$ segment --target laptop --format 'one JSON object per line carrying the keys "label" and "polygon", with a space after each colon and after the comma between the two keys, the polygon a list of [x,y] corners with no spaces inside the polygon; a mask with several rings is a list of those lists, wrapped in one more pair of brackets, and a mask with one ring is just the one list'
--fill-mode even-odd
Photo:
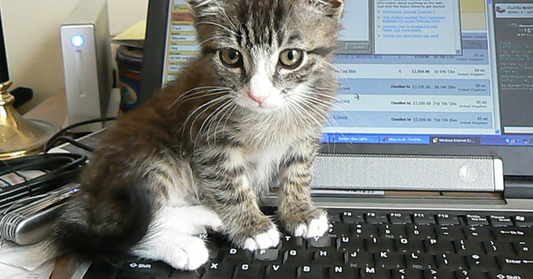
{"label": "laptop", "polygon": [[[313,199],[318,206],[327,209],[331,225],[327,236],[313,239],[301,239],[283,235],[280,247],[252,252],[237,249],[216,236],[208,236],[213,254],[209,263],[195,272],[179,272],[159,262],[133,262],[121,267],[92,266],[80,273],[86,278],[429,278],[480,278],[519,279],[530,278],[533,271],[533,49],[533,3],[525,1],[493,0],[409,1],[347,1],[335,64],[341,74],[338,101],[324,130],[323,145],[315,164],[316,173],[313,183]],[[145,49],[141,101],[148,99],[152,93],[174,79],[174,74],[199,51],[192,20],[184,0],[150,1]],[[265,212],[275,212],[276,187],[264,201]]]}

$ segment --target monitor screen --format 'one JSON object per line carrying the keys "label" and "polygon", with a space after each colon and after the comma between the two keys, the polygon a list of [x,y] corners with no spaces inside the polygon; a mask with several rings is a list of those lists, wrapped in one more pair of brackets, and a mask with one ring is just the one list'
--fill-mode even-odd
{"label": "monitor screen", "polygon": [[[400,1],[378,0],[347,0],[335,62],[340,74],[338,99],[329,120],[325,126],[322,141],[326,143],[424,145],[504,145],[533,146],[533,3],[500,0]],[[173,80],[183,66],[197,55],[199,50],[193,19],[185,0],[173,0],[168,2],[166,40],[161,81],[161,87]]]}

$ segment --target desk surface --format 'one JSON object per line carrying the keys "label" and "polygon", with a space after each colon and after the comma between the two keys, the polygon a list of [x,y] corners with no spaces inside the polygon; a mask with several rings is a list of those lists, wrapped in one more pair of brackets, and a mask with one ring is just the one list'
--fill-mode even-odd
{"label": "desk surface", "polygon": [[66,97],[65,92],[61,91],[53,95],[37,106],[25,114],[23,118],[32,119],[37,119],[49,122],[57,125],[61,127],[65,127],[67,123],[68,115]]}

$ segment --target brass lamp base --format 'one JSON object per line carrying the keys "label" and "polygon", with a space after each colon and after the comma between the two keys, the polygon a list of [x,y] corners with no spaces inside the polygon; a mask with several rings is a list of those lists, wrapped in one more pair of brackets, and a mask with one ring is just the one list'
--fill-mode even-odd
{"label": "brass lamp base", "polygon": [[13,107],[14,97],[8,93],[8,89],[12,84],[11,80],[0,84],[0,160],[34,154],[40,152],[46,143],[60,128],[53,124],[44,121],[28,119],[24,119]]}

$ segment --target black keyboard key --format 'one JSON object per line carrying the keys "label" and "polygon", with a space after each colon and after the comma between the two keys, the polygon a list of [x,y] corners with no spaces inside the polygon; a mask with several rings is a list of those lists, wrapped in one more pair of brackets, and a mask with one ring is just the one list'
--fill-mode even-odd
{"label": "black keyboard key", "polygon": [[378,230],[376,225],[368,224],[356,224],[355,226],[351,227],[352,231],[351,236],[354,237],[366,239],[371,238],[378,237]]}
{"label": "black keyboard key", "polygon": [[[451,270],[445,269],[431,269],[423,271],[424,275],[424,279],[455,279],[455,278],[452,272],[449,271]],[[476,278],[471,278],[474,279]]]}
{"label": "black keyboard key", "polygon": [[533,215],[524,215],[520,214],[513,217],[514,221],[517,227],[533,227]]}
{"label": "black keyboard key", "polygon": [[407,268],[410,268],[418,270],[434,269],[437,268],[435,261],[433,256],[428,254],[422,253],[411,253],[405,255],[406,265]]}
{"label": "black keyboard key", "polygon": [[435,228],[436,235],[437,239],[442,240],[448,240],[465,239],[466,237],[464,233],[463,228],[462,226],[440,226]]}
{"label": "black keyboard key", "polygon": [[394,245],[394,241],[391,239],[381,238],[377,238],[373,237],[375,238],[367,239],[365,240],[366,246],[366,251],[374,253],[374,252],[389,251],[387,252],[395,251]]}
{"label": "black keyboard key", "polygon": [[458,271],[455,271],[455,277],[458,279],[485,279],[487,278],[485,272],[481,270],[462,270]]}
{"label": "black keyboard key", "polygon": [[391,270],[392,275],[392,279],[424,279],[422,271],[413,269],[407,269],[403,268],[401,269],[397,269]]}
{"label": "black keyboard key", "polygon": [[282,262],[282,258],[278,249],[268,249],[264,250],[259,250],[255,251],[255,255],[254,264],[262,264],[266,265],[277,264],[281,264]]}
{"label": "black keyboard key", "polygon": [[245,263],[251,263],[252,261],[253,256],[253,252],[249,250],[247,250],[236,248],[228,248],[226,252],[223,257],[223,261],[226,265],[226,263],[230,264],[239,265]]}
{"label": "black keyboard key", "polygon": [[380,268],[376,267],[366,267],[360,269],[360,275],[361,279],[389,279],[391,278],[391,274],[389,270],[387,269]]}
{"label": "black keyboard key", "polygon": [[531,272],[523,272],[519,273],[513,272],[490,272],[485,274],[488,277],[482,278],[485,279],[485,278],[492,279],[527,279],[531,278]]}
{"label": "black keyboard key", "polygon": [[[518,241],[511,243],[514,248],[514,249],[519,256],[524,256],[529,258],[533,258],[533,240],[526,240],[528,241],[522,240],[524,241]],[[506,253],[506,255],[511,255],[511,253]]]}
{"label": "black keyboard key", "polygon": [[293,249],[305,249],[305,240],[301,237],[295,237],[288,235],[287,236],[283,236],[281,240],[281,250],[285,251]]}
{"label": "black keyboard key", "polygon": [[463,255],[480,254],[484,253],[484,249],[482,245],[482,242],[467,240],[457,240],[453,242],[453,244],[457,254],[459,255]]}
{"label": "black keyboard key", "polygon": [[363,251],[365,246],[364,239],[353,237],[346,236],[342,236],[336,240],[337,246],[336,245],[337,250],[342,251],[340,252],[353,251]]}
{"label": "black keyboard key", "polygon": [[216,262],[214,261],[207,264],[205,269],[205,273],[203,274],[202,279],[213,279],[228,278],[232,278],[234,272],[235,266],[231,264],[223,264],[220,262]]}
{"label": "black keyboard key", "polygon": [[317,237],[311,238],[307,240],[308,244],[308,249],[319,248],[317,249],[324,248],[329,248],[333,247],[331,243],[335,243],[335,239],[331,240],[333,239],[329,236],[323,236],[321,237]]}
{"label": "black keyboard key", "polygon": [[328,234],[329,236],[334,237],[350,236],[351,232],[350,233],[350,228],[351,224],[339,223],[330,223],[329,225]]}
{"label": "black keyboard key", "polygon": [[394,212],[389,214],[390,224],[396,224],[400,225],[407,224],[411,224],[412,222],[411,217],[409,214],[398,212]]}
{"label": "black keyboard key", "polygon": [[432,225],[437,223],[433,214],[429,214],[419,212],[415,212],[412,216],[413,216],[413,220],[414,224],[421,225]]}
{"label": "black keyboard key", "polygon": [[233,279],[252,279],[263,278],[265,273],[265,266],[259,265],[242,264],[235,267],[235,271],[234,274]]}
{"label": "black keyboard key", "polygon": [[334,266],[330,268],[329,269],[329,279],[339,279],[356,278],[356,274],[358,277],[358,270],[355,268],[353,268],[345,266]]}
{"label": "black keyboard key", "polygon": [[293,249],[285,252],[283,264],[289,264],[295,266],[299,266],[303,265],[308,264],[311,262],[312,258],[312,253],[311,251],[303,250],[297,250]]}
{"label": "black keyboard key", "polygon": [[505,241],[487,240],[488,241],[483,241],[482,245],[487,255],[492,256],[499,256],[504,255],[511,256],[516,255],[515,251],[511,245],[511,244]]}
{"label": "black keyboard key", "polygon": [[279,265],[276,264],[268,266],[267,265],[265,279],[296,279],[296,267],[291,265]]}
{"label": "black keyboard key", "polygon": [[404,225],[392,224],[386,224],[384,225],[379,225],[378,227],[378,231],[379,235],[381,238],[394,239],[406,238],[407,237],[407,233],[406,229]]}
{"label": "black keyboard key", "polygon": [[481,241],[494,239],[494,238],[491,232],[492,228],[487,226],[469,226],[471,227],[466,227],[464,228],[464,232],[466,236],[467,239]]}
{"label": "black keyboard key", "polygon": [[135,262],[130,262],[123,265],[121,269],[117,278],[133,278],[137,279],[150,278],[157,279],[164,278],[168,278],[172,272],[172,268],[168,265],[162,262],[137,261]]}
{"label": "black keyboard key", "polygon": [[473,269],[485,271],[489,271],[498,270],[498,265],[496,261],[495,257],[486,255],[478,254],[471,254],[473,255],[468,255],[465,257],[470,270],[471,269]]}
{"label": "black keyboard key", "polygon": [[366,252],[359,252],[354,251],[350,252],[346,252],[344,255],[346,264],[348,267],[357,268],[374,267],[375,265],[374,258],[373,254]]}
{"label": "black keyboard key", "polygon": [[[509,257],[505,256],[503,257],[496,257],[498,263],[500,267],[502,272],[507,273],[511,273],[526,274],[531,275],[533,268],[533,258],[525,258],[517,256],[513,256]],[[531,278],[530,276],[526,278]]]}
{"label": "black keyboard key", "polygon": [[516,228],[512,227],[510,228],[493,228],[492,231],[497,241],[498,240],[509,241],[509,242],[514,241],[533,239],[533,228]]}
{"label": "black keyboard key", "polygon": [[427,239],[436,238],[436,236],[435,231],[433,226],[425,225],[407,225],[407,233],[410,239]]}
{"label": "black keyboard key", "polygon": [[402,238],[400,239],[394,240],[395,242],[396,251],[401,252],[405,254],[416,253],[421,253],[425,251],[423,243],[423,241],[419,239],[414,239]]}
{"label": "black keyboard key", "polygon": [[373,212],[369,212],[365,214],[366,222],[370,224],[386,224],[388,223],[388,219],[386,214],[382,213]]}
{"label": "black keyboard key", "polygon": [[425,248],[425,251],[430,254],[435,255],[443,253],[455,253],[455,250],[453,245],[451,241],[445,240],[433,239],[429,239],[427,240],[423,240]]}
{"label": "black keyboard key", "polygon": [[197,279],[201,278],[201,274],[195,271],[188,272],[184,271],[177,270],[173,270],[169,278],[167,279]]}
{"label": "black keyboard key", "polygon": [[341,218],[340,217],[342,212],[341,212],[338,210],[327,210],[327,216],[330,223],[339,223],[341,222]]}
{"label": "black keyboard key", "polygon": [[364,217],[365,216],[361,213],[354,212],[350,211],[344,211],[341,215],[342,222],[350,224],[360,223],[364,223],[365,222]]}
{"label": "black keyboard key", "polygon": [[467,269],[468,267],[466,263],[465,257],[461,255],[452,254],[448,253],[442,253],[444,254],[437,255],[435,256],[437,265],[439,269],[454,270],[460,270]]}
{"label": "black keyboard key", "polygon": [[466,221],[466,225],[471,226],[488,226],[489,224],[488,220],[487,220],[486,216],[484,216],[476,214],[467,214],[465,217]]}
{"label": "black keyboard key", "polygon": [[507,215],[490,215],[489,218],[490,222],[493,227],[509,227],[514,225],[511,217]]}
{"label": "black keyboard key", "polygon": [[442,226],[455,226],[460,225],[460,221],[458,217],[459,216],[455,214],[443,213],[438,213],[436,216],[437,223]]}
{"label": "black keyboard key", "polygon": [[387,269],[398,269],[405,268],[406,266],[404,259],[404,255],[400,253],[396,252],[389,252],[383,251],[385,252],[379,252],[374,254],[375,261],[376,263],[376,267],[379,267]]}
{"label": "black keyboard key", "polygon": [[327,270],[322,267],[318,266],[305,265],[297,268],[297,278],[300,279],[324,279],[326,278],[325,271]]}
{"label": "black keyboard key", "polygon": [[314,252],[313,257],[313,264],[323,266],[328,266],[343,265],[344,263],[344,255],[340,252],[338,252],[334,250],[329,249],[331,250],[323,249],[325,250],[319,250]]}

